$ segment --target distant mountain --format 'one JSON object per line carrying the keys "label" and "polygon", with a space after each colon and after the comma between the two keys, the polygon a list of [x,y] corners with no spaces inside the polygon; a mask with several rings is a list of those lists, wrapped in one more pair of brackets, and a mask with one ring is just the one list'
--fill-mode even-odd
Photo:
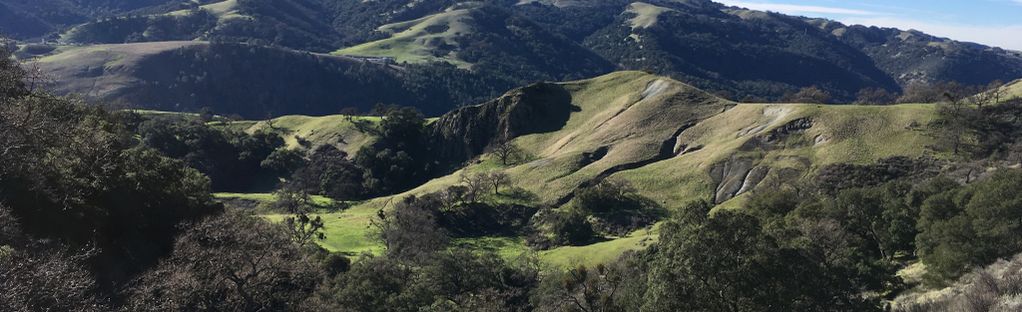
{"label": "distant mountain", "polygon": [[34,38],[52,34],[70,26],[87,22],[99,18],[118,15],[135,13],[142,14],[155,12],[166,11],[186,6],[194,1],[172,0],[134,0],[130,1],[114,0],[0,0],[0,34],[19,39]]}
{"label": "distant mountain", "polygon": [[817,84],[841,99],[852,99],[858,90],[865,88],[882,88],[898,92],[899,84],[873,65],[873,60],[860,51],[843,43],[833,36],[813,28],[797,18],[777,14],[725,8],[714,3],[691,1],[687,2],[663,1],[662,6],[641,2],[630,3],[610,25],[587,37],[584,44],[625,68],[647,70],[681,79],[702,88],[726,92],[730,98],[739,99],[748,96],[762,96],[776,98],[793,89]]}
{"label": "distant mountain", "polygon": [[955,81],[966,84],[984,84],[994,80],[1010,80],[1022,76],[1022,53],[978,44],[955,41],[950,39],[937,37],[913,30],[908,31],[891,28],[868,27],[859,25],[849,26],[832,21],[809,18],[808,22],[815,25],[844,42],[862,51],[873,59],[878,67],[902,84],[927,83],[942,81]]}
{"label": "distant mountain", "polygon": [[[805,87],[817,86],[831,93],[836,102],[852,101],[860,90],[877,88],[897,92],[914,83],[956,81],[967,84],[985,84],[995,80],[1011,81],[1022,77],[1022,56],[1018,52],[936,37],[915,31],[844,25],[837,22],[742,9],[704,0],[510,0],[476,1],[437,0],[231,0],[184,4],[167,0],[149,0],[124,8],[97,1],[89,5],[92,11],[78,9],[90,1],[48,0],[54,4],[30,6],[28,0],[0,0],[0,16],[13,16],[2,20],[17,38],[34,37],[49,30],[62,34],[62,41],[78,45],[173,41],[200,41],[234,43],[360,57],[375,57],[401,68],[439,68],[438,62],[451,64],[443,70],[450,76],[464,76],[490,84],[479,90],[478,83],[454,83],[455,90],[428,90],[457,96],[451,102],[426,104],[425,111],[454,107],[492,96],[505,89],[534,82],[579,79],[621,70],[640,70],[670,77],[732,100],[772,101]],[[250,104],[271,107],[273,112],[296,111],[287,102]],[[405,98],[367,97],[364,102],[386,102]],[[178,63],[188,69],[209,65],[202,63]],[[41,14],[39,8],[54,7],[50,15]],[[419,105],[423,102],[414,100],[395,104]],[[128,100],[115,95],[107,99]]]}
{"label": "distant mountain", "polygon": [[[968,84],[984,84],[994,80],[1010,80],[1022,77],[1022,57],[1012,51],[938,38],[921,33],[859,26],[848,27],[835,22],[729,7],[707,0],[524,0],[487,2],[494,6],[503,6],[516,19],[526,19],[563,39],[594,52],[619,69],[642,70],[669,76],[734,99],[777,100],[786,93],[814,85],[831,92],[837,101],[852,101],[857,92],[865,88],[879,88],[897,92],[909,84],[918,82],[957,81]],[[392,0],[361,4],[362,9],[377,13],[357,30],[370,41],[342,49],[337,53],[384,56],[411,62],[446,61],[465,66],[466,62],[457,56],[465,49],[451,39],[477,33],[468,20],[454,17],[467,11],[452,8],[444,9],[437,3],[425,6],[419,1],[400,1]],[[496,57],[505,69],[538,67],[523,58]],[[546,48],[544,58],[568,61],[578,59],[573,55]],[[517,78],[534,77],[555,80],[566,78],[547,73],[517,74]],[[368,8],[400,8],[416,14],[383,14]],[[503,36],[507,43],[532,37]],[[504,50],[497,46],[490,55]],[[446,22],[459,24],[451,28]]]}
{"label": "distant mountain", "polygon": [[161,14],[133,15],[100,19],[74,27],[61,36],[63,41],[76,44],[100,44],[189,40],[209,40],[280,46],[317,52],[332,51],[342,37],[331,29],[330,18],[321,2],[316,0],[227,0],[201,5],[192,5],[185,8]]}
{"label": "distant mountain", "polygon": [[392,57],[398,62],[423,63],[442,61],[455,64],[461,67],[521,81],[579,79],[605,73],[613,70],[614,66],[595,53],[558,34],[553,33],[524,17],[498,7],[474,4],[467,4],[414,20],[381,26],[378,30],[389,37],[340,50],[335,54]]}
{"label": "distant mountain", "polygon": [[196,111],[206,106],[223,115],[237,114],[249,118],[263,118],[269,115],[304,114],[319,115],[336,113],[347,106],[367,111],[377,104],[403,104],[417,107],[427,114],[440,114],[463,104],[479,102],[511,87],[511,82],[481,77],[445,64],[415,65],[400,67],[344,57],[241,44],[214,44],[190,41],[124,44],[65,48],[38,60],[39,67],[55,79],[54,91],[63,94],[80,94],[90,99],[123,106],[178,111]]}

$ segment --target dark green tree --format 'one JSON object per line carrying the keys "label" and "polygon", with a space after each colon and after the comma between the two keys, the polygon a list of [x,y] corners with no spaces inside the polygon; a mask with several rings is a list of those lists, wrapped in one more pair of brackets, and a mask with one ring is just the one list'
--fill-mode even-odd
{"label": "dark green tree", "polygon": [[863,299],[859,288],[835,270],[816,260],[813,250],[784,247],[773,237],[763,231],[757,218],[743,213],[725,210],[709,215],[709,204],[699,202],[684,209],[678,218],[667,223],[662,228],[658,249],[650,268],[649,285],[641,311],[879,311],[878,303]]}
{"label": "dark green tree", "polygon": [[996,173],[991,179],[978,182],[963,188],[953,189],[930,197],[923,204],[918,224],[919,234],[916,241],[920,258],[928,267],[929,281],[938,284],[946,283],[960,276],[975,267],[987,265],[1000,258],[1007,257],[1022,251],[1022,243],[1017,239],[1022,233],[1022,227],[1017,220],[1022,219],[1022,210],[1018,209],[1022,203],[1022,175],[1017,171]]}

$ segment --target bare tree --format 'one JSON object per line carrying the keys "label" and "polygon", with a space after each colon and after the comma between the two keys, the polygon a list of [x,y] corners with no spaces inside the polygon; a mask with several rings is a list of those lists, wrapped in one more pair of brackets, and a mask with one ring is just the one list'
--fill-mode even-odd
{"label": "bare tree", "polygon": [[312,199],[308,192],[298,187],[291,185],[285,185],[274,193],[275,199],[274,205],[278,208],[289,214],[295,214],[306,213],[311,209],[312,203]]}
{"label": "bare tree", "polygon": [[981,109],[985,106],[990,105],[995,105],[1000,103],[1005,95],[1005,90],[1003,89],[1004,83],[998,80],[991,83],[984,87],[982,92],[979,92],[970,98],[970,101],[979,108]]}
{"label": "bare tree", "polygon": [[523,153],[521,149],[515,144],[510,140],[505,139],[501,139],[493,144],[492,153],[500,159],[502,164],[506,166],[510,164],[514,161],[521,157]]}
{"label": "bare tree", "polygon": [[798,92],[786,94],[783,98],[784,102],[800,103],[804,103],[825,104],[830,102],[831,96],[828,92],[816,86],[811,86],[800,89]]}
{"label": "bare tree", "polygon": [[500,195],[499,190],[501,186],[509,186],[512,182],[510,176],[506,173],[502,171],[495,171],[486,175],[486,180],[494,189],[494,195]]}
{"label": "bare tree", "polygon": [[302,213],[285,219],[284,222],[285,228],[293,241],[300,246],[305,247],[315,239],[323,240],[327,236],[321,231],[326,227],[320,215],[313,218],[306,214]]}
{"label": "bare tree", "polygon": [[457,185],[448,187],[441,191],[437,193],[437,197],[441,205],[441,208],[447,211],[455,210],[454,209],[457,205],[465,201],[466,195],[468,192],[468,188],[464,186],[460,185]]}
{"label": "bare tree", "polygon": [[378,237],[386,247],[388,255],[396,259],[412,261],[427,261],[429,255],[444,248],[449,241],[448,233],[438,226],[435,211],[435,202],[425,198],[417,198],[412,196],[404,198],[389,211],[379,210],[377,220],[373,220],[373,225],[378,231]]}
{"label": "bare tree", "polygon": [[959,154],[961,150],[967,125],[966,117],[967,109],[965,101],[967,92],[963,86],[956,84],[949,84],[943,92],[943,96],[948,106],[941,111],[945,116],[945,127],[946,135],[948,135],[952,145],[952,149],[955,155]]}
{"label": "bare tree", "polygon": [[355,117],[360,115],[360,112],[358,108],[354,107],[345,107],[339,111],[340,115],[344,115],[345,120],[352,123],[355,121]]}
{"label": "bare tree", "polygon": [[873,105],[887,105],[892,103],[897,99],[897,95],[883,88],[864,88],[857,93],[857,97],[856,104]]}
{"label": "bare tree", "polygon": [[304,190],[293,186],[284,186],[274,194],[277,199],[275,205],[289,214],[289,216],[285,218],[283,223],[291,239],[300,246],[305,246],[314,239],[325,239],[326,235],[321,231],[325,228],[325,224],[320,216],[310,217],[308,213],[311,210],[312,202],[311,196]]}
{"label": "bare tree", "polygon": [[322,277],[311,259],[276,225],[271,224],[260,218],[233,211],[221,216],[192,225],[176,242],[172,254],[153,270],[139,278],[129,288],[130,295],[125,306],[125,311],[187,311],[203,306],[206,310],[225,311],[295,311],[294,303],[308,297]]}
{"label": "bare tree", "polygon": [[910,84],[904,88],[901,96],[895,101],[898,103],[934,103],[942,100],[942,83],[938,84],[917,83],[919,82]]}
{"label": "bare tree", "polygon": [[465,186],[466,188],[464,197],[465,201],[472,203],[477,202],[487,187],[488,182],[487,173],[480,173],[470,174],[463,171],[460,175],[461,184]]}

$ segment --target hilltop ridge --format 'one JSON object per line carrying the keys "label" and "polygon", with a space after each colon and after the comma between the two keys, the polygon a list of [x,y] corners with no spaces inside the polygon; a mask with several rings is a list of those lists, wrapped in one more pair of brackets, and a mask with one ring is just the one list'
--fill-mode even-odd
{"label": "hilltop ridge", "polygon": [[[933,140],[921,126],[929,123],[935,115],[935,105],[925,104],[878,106],[798,104],[740,104],[725,100],[670,78],[634,71],[624,71],[579,81],[539,84],[516,89],[495,100],[449,112],[428,125],[432,146],[442,146],[441,152],[458,165],[451,174],[438,177],[404,193],[369,200],[342,212],[327,215],[329,226],[346,235],[323,242],[330,250],[352,252],[375,248],[350,233],[363,231],[373,211],[384,208],[395,199],[413,195],[421,196],[462,183],[462,176],[478,173],[505,172],[520,191],[535,197],[529,202],[559,209],[570,207],[577,191],[605,180],[628,181],[641,193],[673,212],[692,200],[705,200],[723,208],[739,206],[747,194],[795,181],[812,181],[820,169],[835,164],[872,165],[892,158],[923,159],[936,156],[927,148]],[[641,248],[657,237],[652,227],[604,242],[586,246],[558,247],[541,253],[550,263],[567,264],[578,259],[583,252],[591,262],[612,259],[626,250]],[[509,137],[528,156],[521,161],[504,167],[486,148],[500,137]],[[502,242],[509,253],[525,249],[518,242]]]}

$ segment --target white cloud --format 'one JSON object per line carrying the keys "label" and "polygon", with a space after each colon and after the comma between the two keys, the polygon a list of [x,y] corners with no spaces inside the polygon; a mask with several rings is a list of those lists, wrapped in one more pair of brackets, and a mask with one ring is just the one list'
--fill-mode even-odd
{"label": "white cloud", "polygon": [[[746,8],[755,10],[770,11],[788,14],[798,15],[807,14],[828,14],[851,15],[881,15],[880,13],[862,10],[833,7],[786,4],[768,3],[727,0],[715,0],[726,5]],[[1015,1],[1022,2],[1022,0],[1013,0]]]}
{"label": "white cloud", "polygon": [[[913,29],[937,36],[950,38],[954,40],[972,42],[1015,50],[1022,51],[1022,24],[1001,26],[983,26],[963,25],[947,23],[939,23],[891,17],[848,17],[839,20],[846,24],[858,24],[870,26],[890,27],[902,29]],[[1022,0],[1014,0],[1021,3]]]}

